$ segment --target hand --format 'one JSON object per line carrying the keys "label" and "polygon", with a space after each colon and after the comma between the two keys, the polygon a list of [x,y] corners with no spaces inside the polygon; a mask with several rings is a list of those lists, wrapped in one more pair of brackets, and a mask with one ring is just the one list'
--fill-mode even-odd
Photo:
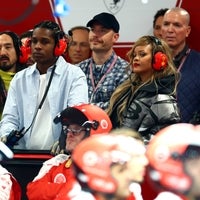
{"label": "hand", "polygon": [[51,148],[51,149],[50,153],[54,156],[58,155],[59,154],[64,154],[65,153],[65,149],[60,147],[60,145],[59,141],[56,141]]}
{"label": "hand", "polygon": [[7,141],[7,136],[5,135],[6,136],[2,136],[0,139],[1,142],[6,143]]}
{"label": "hand", "polygon": [[54,156],[58,155],[59,154],[64,153],[64,149],[61,150],[59,145],[59,141],[56,141],[53,145],[51,149],[51,152],[50,153]]}

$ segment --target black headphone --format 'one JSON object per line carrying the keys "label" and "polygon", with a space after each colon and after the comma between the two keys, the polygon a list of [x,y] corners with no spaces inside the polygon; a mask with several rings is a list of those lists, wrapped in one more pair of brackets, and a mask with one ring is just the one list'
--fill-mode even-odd
{"label": "black headphone", "polygon": [[[161,71],[167,67],[168,63],[168,59],[166,54],[159,50],[157,51],[155,51],[153,46],[152,45],[153,50],[152,51],[152,66],[155,71]],[[162,46],[162,44],[159,38],[158,38],[154,36],[149,36],[150,40],[157,46]]]}

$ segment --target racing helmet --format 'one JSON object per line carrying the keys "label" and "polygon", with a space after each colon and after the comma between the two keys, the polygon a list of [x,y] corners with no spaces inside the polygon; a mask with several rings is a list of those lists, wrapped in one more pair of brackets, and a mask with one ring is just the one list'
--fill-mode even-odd
{"label": "racing helmet", "polygon": [[112,128],[112,124],[109,117],[106,112],[99,107],[95,105],[91,104],[79,104],[81,105],[77,105],[64,109],[62,112],[58,114],[54,120],[55,123],[61,122],[62,125],[67,125],[75,123],[86,128],[86,134],[87,136],[95,134],[104,133],[108,133]]}
{"label": "racing helmet", "polygon": [[112,176],[110,167],[114,164],[118,164],[123,165],[127,163],[133,156],[139,152],[145,154],[146,149],[142,142],[134,138],[129,136],[119,135],[115,135],[110,133],[110,134],[93,135],[89,137],[84,140],[77,146],[73,152],[72,157],[73,162],[72,163],[72,169],[74,170],[74,174],[77,180],[80,184],[83,190],[87,191],[104,193],[108,195],[112,195],[116,192],[118,185],[116,179]]}
{"label": "racing helmet", "polygon": [[199,138],[200,130],[200,125],[195,125],[184,123],[179,123],[177,124],[171,125],[160,130],[152,139],[148,145],[146,154],[149,161],[149,166],[147,170],[147,178],[154,187],[159,190],[168,190],[177,193],[182,194],[186,194],[189,190],[192,184],[192,179],[187,173],[184,168],[184,161],[191,158],[195,155],[200,157],[200,136]]}

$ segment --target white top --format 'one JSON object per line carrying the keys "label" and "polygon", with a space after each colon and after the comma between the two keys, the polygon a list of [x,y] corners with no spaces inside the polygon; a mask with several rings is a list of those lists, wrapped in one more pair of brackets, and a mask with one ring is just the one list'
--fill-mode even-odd
{"label": "white top", "polygon": [[[28,145],[31,149],[46,150],[50,149],[54,141],[53,135],[52,132],[52,118],[51,116],[49,102],[47,98],[45,98],[45,100],[41,108],[42,109],[39,109],[34,122],[31,132],[30,136],[30,140],[26,141],[29,143]],[[40,75],[40,83],[38,99],[38,107],[44,95],[46,88],[46,87],[48,80],[46,80],[46,74],[42,74],[44,75]],[[44,124],[44,120],[45,118],[45,122]]]}

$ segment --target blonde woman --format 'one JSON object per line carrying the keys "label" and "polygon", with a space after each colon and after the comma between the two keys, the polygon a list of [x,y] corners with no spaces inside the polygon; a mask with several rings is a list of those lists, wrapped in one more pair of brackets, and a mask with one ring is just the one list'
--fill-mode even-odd
{"label": "blonde woman", "polygon": [[129,65],[131,72],[129,78],[125,81],[116,89],[111,98],[109,104],[108,113],[113,124],[113,128],[126,127],[131,128],[139,132],[143,137],[147,141],[160,129],[168,125],[176,123],[180,121],[179,111],[175,97],[176,93],[176,86],[179,79],[179,75],[173,64],[170,50],[165,42],[153,36],[143,36],[136,41],[131,49],[128,53],[129,59],[130,60]]}

